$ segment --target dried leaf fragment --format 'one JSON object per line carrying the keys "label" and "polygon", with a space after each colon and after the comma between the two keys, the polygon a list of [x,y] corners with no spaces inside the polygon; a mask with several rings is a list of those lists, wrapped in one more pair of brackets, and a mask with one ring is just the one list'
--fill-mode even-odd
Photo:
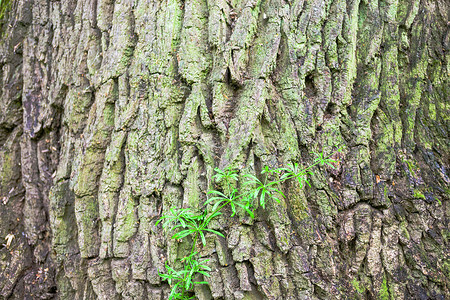
{"label": "dried leaf fragment", "polygon": [[6,243],[6,247],[9,248],[11,244],[13,239],[14,239],[14,235],[10,233],[11,234],[9,234],[5,237]]}

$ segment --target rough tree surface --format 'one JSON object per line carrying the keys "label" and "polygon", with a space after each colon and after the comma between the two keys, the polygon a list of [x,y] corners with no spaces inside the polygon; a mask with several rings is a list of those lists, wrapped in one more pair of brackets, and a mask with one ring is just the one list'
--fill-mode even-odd
{"label": "rough tree surface", "polygon": [[211,283],[194,289],[197,299],[450,299],[449,220],[449,121],[450,109],[449,2],[442,0],[59,0],[2,0],[0,14],[0,299],[167,299],[169,287],[158,275],[166,260],[172,262],[188,253],[189,241],[172,241],[169,233],[155,226],[156,220],[172,206],[200,209],[209,189],[217,185],[211,180],[214,168],[230,166],[258,175],[265,164],[272,167],[297,161],[305,166],[313,161],[312,151],[329,153],[342,145],[338,169],[320,167],[310,179],[313,186],[302,189],[293,181],[282,186],[288,198],[256,211],[257,219],[221,217],[212,227],[224,232],[226,239],[211,235],[200,255],[211,259]]}

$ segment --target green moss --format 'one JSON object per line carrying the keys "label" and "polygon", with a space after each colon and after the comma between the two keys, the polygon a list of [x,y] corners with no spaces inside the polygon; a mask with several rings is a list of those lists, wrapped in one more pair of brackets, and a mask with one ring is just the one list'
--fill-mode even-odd
{"label": "green moss", "polygon": [[383,280],[380,290],[379,294],[380,298],[378,299],[385,300],[389,300],[390,298],[386,276],[385,277],[384,275]]}
{"label": "green moss", "polygon": [[[110,103],[109,103],[107,104],[106,104],[104,109],[103,112],[103,117],[104,125],[107,126],[114,126],[115,110],[115,105]],[[110,135],[109,129],[111,128],[106,128],[107,133],[106,136],[108,139]]]}
{"label": "green moss", "polygon": [[200,194],[198,177],[197,174],[201,172],[198,160],[194,158],[189,168],[186,180],[185,189],[185,193],[187,194],[188,206],[194,209],[198,209],[199,207]]}
{"label": "green moss", "polygon": [[[13,178],[14,170],[16,166],[14,164],[14,160],[10,153],[6,152],[0,153],[0,164],[2,167],[0,170],[0,187],[4,187],[8,186],[8,181],[12,179]],[[0,192],[2,189],[0,188]]]}
{"label": "green moss", "polygon": [[327,216],[333,217],[337,214],[337,210],[335,206],[331,203],[325,191],[318,191],[317,194],[317,203],[319,206],[320,211],[322,215]]}
{"label": "green moss", "polygon": [[401,235],[402,235],[408,240],[410,240],[410,236],[408,231],[407,228],[407,223],[406,221],[402,221],[399,225]]}
{"label": "green moss", "polygon": [[384,187],[384,195],[385,199],[388,199],[389,192],[388,187],[386,184]]}
{"label": "green moss", "polygon": [[129,64],[134,52],[134,45],[130,45],[124,49],[122,55],[122,57],[120,61],[120,65],[125,67]]}
{"label": "green moss", "polygon": [[352,285],[355,290],[360,294],[364,294],[366,290],[364,286],[361,284],[360,283],[356,278],[353,278],[353,280],[351,282]]}
{"label": "green moss", "polygon": [[396,159],[395,155],[395,151],[393,151],[394,141],[394,131],[395,131],[393,123],[391,121],[391,117],[387,115],[384,111],[379,109],[378,111],[378,117],[376,121],[380,129],[376,134],[374,138],[377,142],[374,155],[376,163],[377,168],[376,172],[377,172],[381,175],[389,177],[394,173],[395,169],[395,163]]}
{"label": "green moss", "polygon": [[85,208],[82,215],[81,216],[81,221],[83,226],[84,224],[84,228],[88,228],[90,229],[94,227],[96,227],[96,221],[98,218],[98,205],[94,199],[93,197],[89,196],[82,199],[86,199]]}
{"label": "green moss", "polygon": [[244,293],[244,298],[243,296],[242,300],[252,300],[261,299],[261,295],[256,291],[249,291]]}
{"label": "green moss", "polygon": [[431,102],[430,101],[428,109],[428,113],[429,117],[433,120],[436,120],[436,114],[437,116],[436,107],[435,103]]}
{"label": "green moss", "polygon": [[207,75],[212,65],[212,58],[208,48],[208,37],[206,33],[208,32],[208,25],[207,21],[208,17],[208,11],[206,1],[200,0],[186,3],[186,11],[190,13],[188,18],[184,18],[183,28],[181,36],[180,49],[179,47],[177,59],[179,59],[179,71],[188,82],[201,82]]}
{"label": "green moss", "polygon": [[297,221],[302,221],[308,218],[309,217],[308,213],[308,209],[307,202],[305,197],[302,197],[300,193],[294,191],[292,194],[292,198],[290,199],[291,203],[291,210]]}
{"label": "green moss", "polygon": [[[134,228],[136,225],[136,219],[134,211],[134,201],[129,201],[127,205],[127,216],[126,214],[124,225],[125,223],[124,229],[126,229],[126,232],[132,232],[131,236],[134,232]],[[130,234],[127,235],[130,236]]]}
{"label": "green moss", "polygon": [[81,255],[84,258],[96,256],[98,253],[98,246],[97,242],[98,236],[98,219],[99,221],[98,205],[96,197],[92,196],[85,196],[83,197],[77,197],[75,200],[75,213],[77,221],[78,231],[78,239]]}
{"label": "green moss", "polygon": [[130,195],[127,203],[126,206],[126,213],[124,217],[121,225],[118,231],[119,234],[117,240],[121,242],[126,242],[136,233],[138,221],[135,212],[135,202],[131,196]]}
{"label": "green moss", "polygon": [[442,270],[447,278],[450,278],[450,260],[446,259],[448,260],[444,260],[442,266]]}

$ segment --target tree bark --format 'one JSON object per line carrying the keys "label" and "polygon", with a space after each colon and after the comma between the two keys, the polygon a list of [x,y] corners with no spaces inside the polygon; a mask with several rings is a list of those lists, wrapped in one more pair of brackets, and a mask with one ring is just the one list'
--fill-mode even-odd
{"label": "tree bark", "polygon": [[211,235],[199,254],[209,260],[213,270],[207,284],[194,290],[197,299],[450,299],[449,214],[449,71],[449,3],[443,0],[185,0],[34,0],[10,0],[0,24],[0,299],[167,299],[170,286],[159,277],[166,261],[172,263],[188,253],[189,241],[172,241],[170,233],[154,223],[173,206],[201,210],[209,189],[218,188],[212,177],[215,167],[230,167],[258,175],[264,165],[274,167],[293,162],[306,166],[314,161],[311,151],[330,153],[342,146],[338,168],[318,167],[310,177],[311,186],[301,189],[294,181],[282,185],[287,198],[256,210],[255,220],[227,213],[211,226],[226,234],[226,239]]}

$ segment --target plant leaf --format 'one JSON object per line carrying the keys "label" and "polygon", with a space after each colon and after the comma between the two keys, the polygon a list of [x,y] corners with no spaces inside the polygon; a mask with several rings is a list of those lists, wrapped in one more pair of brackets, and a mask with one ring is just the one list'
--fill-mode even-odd
{"label": "plant leaf", "polygon": [[203,246],[207,245],[206,244],[206,240],[204,235],[202,231],[200,229],[199,234],[200,234]]}
{"label": "plant leaf", "polygon": [[206,228],[207,229],[203,229],[206,231],[211,232],[225,238],[225,236],[221,233],[215,230]]}
{"label": "plant leaf", "polygon": [[215,211],[216,211],[220,204],[226,200],[222,200],[220,201],[219,201],[215,203],[212,210]]}
{"label": "plant leaf", "polygon": [[182,231],[181,231],[172,236],[172,239],[181,239],[191,234],[192,234],[194,233],[190,230],[184,230]]}

